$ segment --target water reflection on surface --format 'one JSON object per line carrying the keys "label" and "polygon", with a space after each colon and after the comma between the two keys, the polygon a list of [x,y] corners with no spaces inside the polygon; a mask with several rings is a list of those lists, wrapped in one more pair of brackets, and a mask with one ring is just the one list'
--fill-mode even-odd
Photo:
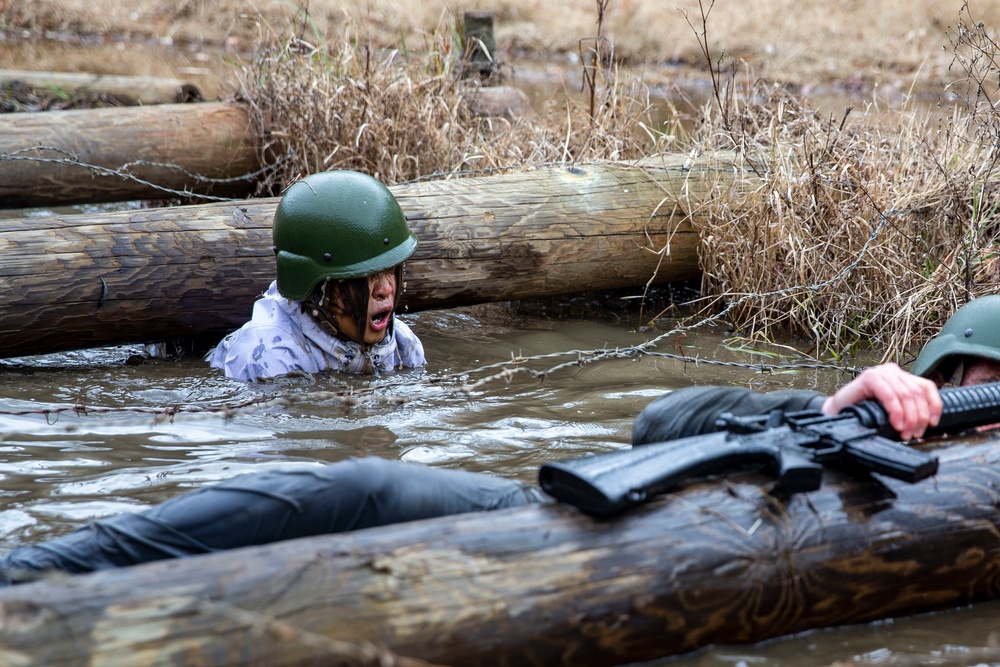
{"label": "water reflection on surface", "polygon": [[1000,664],[1000,602],[990,602],[968,607],[862,625],[813,631],[792,638],[783,638],[755,646],[714,647],[700,654],[654,664],[675,667],[752,667],[759,665],[770,667],[814,667],[923,666],[940,665],[957,667],[974,665],[986,667]]}
{"label": "water reflection on surface", "polygon": [[[285,378],[258,386],[227,380],[198,358],[150,359],[140,365],[126,365],[125,358],[144,349],[124,346],[0,362],[0,550],[64,533],[94,518],[142,509],[183,492],[239,474],[277,467],[312,465],[366,455],[482,471],[533,482],[541,462],[628,446],[634,415],[663,390],[694,384],[735,384],[769,390],[794,386],[830,391],[845,379],[836,370],[802,370],[764,375],[744,364],[761,363],[761,357],[729,347],[722,329],[701,329],[678,341],[661,341],[656,350],[737,363],[731,366],[685,363],[657,357],[639,357],[568,366],[541,378],[523,372],[490,379],[511,358],[536,358],[516,365],[540,371],[587,357],[590,349],[635,347],[661,332],[637,330],[633,322],[543,318],[500,307],[419,313],[407,318],[428,349],[428,367],[378,378],[334,375]],[[1000,616],[996,606],[981,605],[972,609],[861,627],[826,631],[752,647],[720,648],[665,662],[674,665],[827,665],[856,658],[871,660],[918,654],[972,655],[961,651],[986,645]],[[348,408],[334,393],[350,387],[361,402]],[[792,350],[784,350],[785,361],[794,361]]]}

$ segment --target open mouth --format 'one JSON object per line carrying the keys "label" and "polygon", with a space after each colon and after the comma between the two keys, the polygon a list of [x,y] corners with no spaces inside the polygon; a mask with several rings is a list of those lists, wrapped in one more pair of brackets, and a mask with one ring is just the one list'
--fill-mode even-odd
{"label": "open mouth", "polygon": [[384,328],[387,324],[392,312],[392,308],[378,312],[371,316],[371,322],[374,328],[379,329]]}

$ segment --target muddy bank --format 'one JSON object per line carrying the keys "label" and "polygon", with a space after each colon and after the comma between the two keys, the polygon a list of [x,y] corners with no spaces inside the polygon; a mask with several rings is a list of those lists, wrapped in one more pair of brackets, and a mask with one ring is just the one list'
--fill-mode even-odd
{"label": "muddy bank", "polygon": [[[879,3],[846,3],[828,0],[806,3],[771,0],[752,3],[719,3],[691,0],[663,3],[634,0],[567,0],[557,3],[512,0],[457,6],[444,0],[403,0],[359,5],[347,0],[311,0],[306,9],[278,0],[170,3],[163,0],[135,0],[126,7],[110,0],[77,1],[37,0],[0,5],[0,29],[6,29],[5,42],[53,35],[97,42],[140,44],[147,41],[176,45],[187,51],[250,52],[267,35],[293,33],[313,43],[345,27],[376,49],[427,50],[437,34],[450,34],[462,25],[456,14],[467,9],[496,11],[498,59],[512,61],[529,54],[552,60],[576,57],[599,37],[613,42],[616,60],[634,68],[671,64],[707,71],[704,46],[728,63],[751,70],[756,77],[798,85],[825,85],[836,80],[888,85],[894,80],[943,83],[949,80],[950,54],[944,51],[957,28],[962,3],[943,3],[926,0],[889,0]],[[974,6],[967,20],[992,25],[1000,24],[1000,5]]]}
{"label": "muddy bank", "polygon": [[[138,37],[127,35],[84,35],[61,33],[39,38],[30,33],[0,32],[0,60],[7,69],[82,72],[110,75],[174,78],[190,82],[206,101],[232,100],[238,93],[237,70],[253,58],[255,44],[232,40],[215,43]],[[911,99],[927,109],[942,101],[951,103],[956,97],[941,81],[900,75],[877,78],[855,70],[841,72],[831,71],[818,80],[796,78],[782,82],[785,88],[801,96],[822,112],[840,116],[849,105],[859,110],[872,103],[884,103],[883,111],[899,107]],[[507,83],[525,91],[535,111],[542,111],[549,100],[583,96],[584,72],[578,53],[553,52],[549,53],[521,49],[500,55]],[[668,62],[624,64],[624,71],[641,79],[648,86],[651,100],[661,117],[675,112],[694,113],[696,108],[710,100],[713,93],[713,78],[700,63]],[[0,108],[0,112],[82,107],[64,96],[45,100],[25,96],[18,104]]]}

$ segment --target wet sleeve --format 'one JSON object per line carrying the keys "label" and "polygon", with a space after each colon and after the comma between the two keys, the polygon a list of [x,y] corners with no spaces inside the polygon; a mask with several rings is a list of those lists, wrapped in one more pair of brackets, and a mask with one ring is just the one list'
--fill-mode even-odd
{"label": "wet sleeve", "polygon": [[178,497],[141,513],[125,514],[92,523],[68,535],[39,544],[18,548],[0,559],[0,575],[9,583],[30,579],[47,570],[80,573],[261,544],[302,537],[360,529],[453,514],[513,507],[543,500],[537,490],[512,480],[482,474],[372,458],[348,459],[337,463],[298,470],[271,471],[243,476]]}
{"label": "wet sleeve", "polygon": [[633,446],[647,444],[717,431],[715,424],[719,416],[727,412],[740,416],[765,414],[775,409],[794,411],[820,408],[826,396],[819,392],[804,390],[783,390],[767,393],[762,393],[740,387],[699,386],[676,390],[654,400],[640,413],[634,424],[632,440]]}

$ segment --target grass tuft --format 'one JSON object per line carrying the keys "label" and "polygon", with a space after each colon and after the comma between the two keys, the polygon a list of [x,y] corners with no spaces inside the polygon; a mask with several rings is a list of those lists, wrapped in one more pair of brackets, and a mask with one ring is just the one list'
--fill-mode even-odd
{"label": "grass tuft", "polygon": [[945,117],[903,106],[899,111],[880,110],[874,101],[859,113],[849,109],[842,118],[824,117],[778,86],[741,82],[734,76],[718,86],[713,100],[704,107],[691,139],[697,151],[735,150],[757,185],[746,192],[723,182],[705,203],[712,221],[702,230],[703,291],[707,313],[726,305],[733,326],[747,337],[770,341],[794,338],[810,342],[817,353],[845,356],[861,348],[882,350],[885,359],[902,360],[935,333],[954,310],[970,299],[1000,290],[1000,220],[998,216],[1000,119],[989,95],[989,81],[996,81],[997,46],[982,23],[966,21],[956,31],[955,51],[970,54],[955,62],[965,67],[966,100]]}
{"label": "grass tuft", "polygon": [[587,105],[571,97],[523,118],[484,117],[471,113],[469,103],[478,88],[453,76],[460,49],[453,44],[454,26],[441,26],[418,51],[378,50],[347,25],[339,34],[288,37],[275,34],[262,45],[252,63],[240,74],[241,99],[252,112],[268,163],[281,163],[261,191],[274,194],[302,175],[329,169],[353,169],[368,173],[390,185],[429,177],[449,177],[562,162],[634,159],[658,150],[666,136],[654,131],[647,91],[640,81],[612,69],[595,85],[598,102],[592,114]]}

